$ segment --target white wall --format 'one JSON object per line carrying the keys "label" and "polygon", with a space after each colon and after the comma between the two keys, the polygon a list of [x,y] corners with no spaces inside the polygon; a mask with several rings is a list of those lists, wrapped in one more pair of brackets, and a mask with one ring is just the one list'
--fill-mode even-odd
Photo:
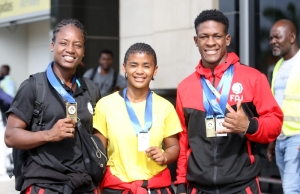
{"label": "white wall", "polygon": [[194,20],[201,11],[207,9],[213,9],[218,8],[218,0],[161,0],[150,0],[146,1],[136,0],[127,0],[125,1],[120,1],[120,55],[121,63],[126,51],[132,44],[139,42],[143,42],[151,45],[154,49],[156,51],[159,69],[154,82],[151,82],[151,88],[155,89],[164,88],[176,88],[179,82],[194,71],[195,67],[201,58],[197,48],[194,43],[193,38],[195,34],[194,25]]}
{"label": "white wall", "polygon": [[18,25],[20,26],[16,26],[15,31],[14,29],[9,27],[5,28],[0,28],[0,65],[4,64],[8,64],[11,68],[11,73],[10,73],[16,82],[18,86],[27,76],[28,78],[27,71],[27,26],[25,25]]}
{"label": "white wall", "polygon": [[28,47],[27,55],[28,53],[27,65],[28,63],[27,75],[30,75],[34,73],[39,72],[45,71],[46,68],[51,59],[50,44],[51,44],[50,27],[50,21],[48,20],[44,20],[46,21],[41,21],[28,24],[28,34],[27,36],[28,42],[27,49]]}
{"label": "white wall", "polygon": [[50,20],[45,20],[43,21],[35,22],[33,23],[20,25],[13,27],[0,28],[0,65],[5,64],[10,65],[11,69],[11,74],[13,78],[16,82],[18,87],[25,79],[29,78],[29,75],[37,72],[44,71],[50,61],[51,57],[50,46]]}

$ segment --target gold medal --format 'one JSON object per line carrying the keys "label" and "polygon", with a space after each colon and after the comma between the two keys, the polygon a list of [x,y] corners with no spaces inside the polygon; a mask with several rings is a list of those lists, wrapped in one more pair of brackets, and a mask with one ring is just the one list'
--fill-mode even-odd
{"label": "gold medal", "polygon": [[66,106],[66,118],[72,118],[70,119],[74,120],[75,124],[77,121],[77,102],[73,103],[68,103],[67,101]]}
{"label": "gold medal", "polygon": [[205,120],[206,132],[206,136],[209,137],[216,137],[215,121],[215,118],[206,118]]}

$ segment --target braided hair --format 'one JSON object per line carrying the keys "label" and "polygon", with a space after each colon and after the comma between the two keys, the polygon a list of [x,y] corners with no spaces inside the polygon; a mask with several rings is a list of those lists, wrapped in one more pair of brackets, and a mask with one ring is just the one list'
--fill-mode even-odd
{"label": "braided hair", "polygon": [[54,30],[53,31],[53,35],[52,42],[55,42],[57,33],[62,29],[60,28],[66,27],[64,26],[72,25],[76,27],[82,31],[84,38],[84,45],[86,41],[86,36],[87,34],[85,30],[85,28],[82,23],[81,23],[76,19],[64,19],[56,25]]}
{"label": "braided hair", "polygon": [[145,43],[136,43],[132,45],[131,45],[127,51],[126,52],[124,59],[124,63],[125,65],[127,61],[130,54],[139,53],[146,53],[152,56],[153,57],[155,66],[157,65],[157,59],[156,54],[153,48],[149,45]]}
{"label": "braided hair", "polygon": [[198,25],[207,21],[212,20],[223,24],[224,26],[224,31],[227,35],[229,26],[229,21],[227,17],[221,12],[215,9],[210,9],[212,10],[205,10],[200,13],[196,18],[194,22],[194,26],[196,31],[196,34],[198,34],[197,29]]}

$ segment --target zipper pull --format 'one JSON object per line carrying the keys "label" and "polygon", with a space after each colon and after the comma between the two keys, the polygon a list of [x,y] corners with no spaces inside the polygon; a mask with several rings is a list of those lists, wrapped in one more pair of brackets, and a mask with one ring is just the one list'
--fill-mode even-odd
{"label": "zipper pull", "polygon": [[151,194],[151,192],[149,188],[148,190],[148,194]]}

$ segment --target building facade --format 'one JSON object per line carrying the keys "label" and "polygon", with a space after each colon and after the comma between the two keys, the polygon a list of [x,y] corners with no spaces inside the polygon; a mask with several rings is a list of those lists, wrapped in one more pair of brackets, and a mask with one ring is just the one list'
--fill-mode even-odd
{"label": "building facade", "polygon": [[[118,70],[122,66],[125,53],[129,46],[137,42],[142,42],[150,44],[156,52],[158,61],[158,71],[155,81],[151,82],[151,88],[160,91],[166,91],[166,95],[171,92],[172,103],[174,101],[175,89],[181,80],[193,72],[200,59],[200,55],[193,39],[195,35],[194,20],[199,13],[206,9],[220,9],[230,20],[229,32],[233,40],[227,50],[236,52],[240,56],[241,62],[258,69],[267,75],[270,81],[273,67],[278,59],[273,56],[269,44],[269,31],[273,23],[280,19],[290,19],[295,23],[299,35],[300,19],[300,1],[296,0],[183,0],[97,0],[4,0],[0,0],[0,64],[9,64],[11,68],[11,73],[18,85],[31,74],[45,70],[52,57],[50,50],[52,31],[56,23],[65,18],[75,18],[80,20],[85,26],[88,34],[85,55],[83,61],[85,65],[78,70],[81,75],[88,69],[98,65],[99,52],[103,49],[111,49],[114,53],[114,62],[113,67]],[[266,163],[261,175],[275,176],[279,174],[273,161],[271,165]],[[265,153],[263,145],[260,152]]]}

